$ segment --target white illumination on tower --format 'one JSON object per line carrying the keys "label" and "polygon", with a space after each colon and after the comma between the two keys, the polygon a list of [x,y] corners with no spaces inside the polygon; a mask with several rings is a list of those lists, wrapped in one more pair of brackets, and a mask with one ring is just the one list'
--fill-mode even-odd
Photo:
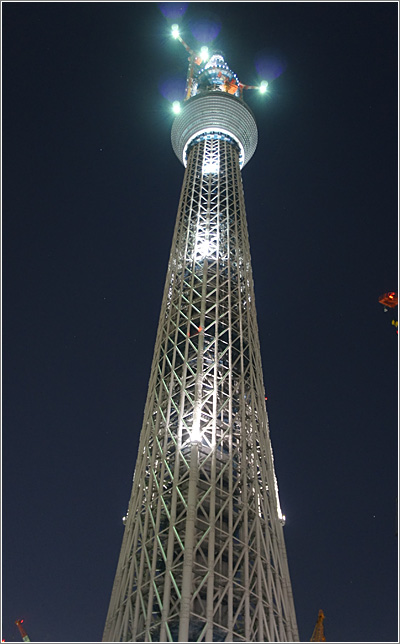
{"label": "white illumination on tower", "polygon": [[[280,506],[268,424],[241,169],[252,158],[258,141],[255,118],[241,96],[245,87],[217,52],[203,65],[205,52],[200,56],[185,45],[175,24],[171,31],[190,55],[185,99],[172,105],[176,114],[171,133],[172,147],[185,171],[163,297],[131,497],[125,520],[125,531],[104,634],[104,641],[159,642],[297,642],[298,634],[282,527],[284,520]],[[267,90],[266,81],[251,89]]]}
{"label": "white illumination on tower", "polygon": [[203,174],[208,174],[212,173],[214,174],[218,174],[219,170],[219,162],[217,161],[205,161],[203,164],[202,168]]}

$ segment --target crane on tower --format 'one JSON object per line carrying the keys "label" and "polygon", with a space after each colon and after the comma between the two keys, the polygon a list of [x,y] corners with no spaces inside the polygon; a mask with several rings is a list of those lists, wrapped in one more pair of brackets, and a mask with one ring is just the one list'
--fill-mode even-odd
{"label": "crane on tower", "polygon": [[319,610],[318,617],[310,642],[326,642],[326,637],[325,639],[323,623],[325,616],[322,610]]}
{"label": "crane on tower", "polygon": [[[173,38],[180,42],[189,54],[188,60],[189,62],[185,95],[185,101],[196,94],[196,89],[194,85],[194,79],[196,67],[201,68],[202,64],[207,62],[209,55],[208,48],[204,45],[198,55],[191,48],[183,39],[180,34],[179,27],[177,24],[173,24],[171,29]],[[226,65],[221,65],[221,69],[218,73],[219,89],[233,95],[242,97],[243,90],[254,89],[258,89],[262,94],[267,91],[268,81],[262,81],[259,86],[247,85],[240,82],[236,75],[231,72]],[[222,56],[220,62],[224,63]]]}
{"label": "crane on tower", "polygon": [[23,619],[19,619],[21,620],[16,620],[15,623],[17,627],[18,628],[23,641],[25,642],[29,642],[31,641],[24,628],[22,627]]}

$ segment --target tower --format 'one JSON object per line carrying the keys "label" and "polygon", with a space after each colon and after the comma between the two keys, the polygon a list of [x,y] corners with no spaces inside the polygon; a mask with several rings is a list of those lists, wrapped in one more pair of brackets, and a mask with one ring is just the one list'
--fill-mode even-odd
{"label": "tower", "polygon": [[208,60],[204,51],[199,57],[185,44],[174,25],[173,34],[189,52],[189,67],[184,105],[174,120],[171,137],[174,151],[186,168],[170,255],[130,502],[125,520],[125,530],[104,633],[103,641],[246,641],[299,641],[283,534],[284,518],[280,509],[266,409],[241,171],[254,153],[257,143],[257,129],[253,114],[242,98],[244,86],[217,51]]}
{"label": "tower", "polygon": [[29,642],[31,641],[25,630],[22,625],[22,624],[24,620],[22,619],[15,621],[15,625],[16,625],[24,642]]}

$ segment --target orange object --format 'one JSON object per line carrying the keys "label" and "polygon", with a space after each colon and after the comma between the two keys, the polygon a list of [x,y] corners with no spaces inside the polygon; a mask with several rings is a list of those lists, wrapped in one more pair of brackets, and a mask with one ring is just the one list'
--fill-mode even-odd
{"label": "orange object", "polygon": [[389,308],[395,308],[398,304],[398,294],[395,292],[388,292],[379,297],[379,301],[380,303]]}
{"label": "orange object", "polygon": [[193,337],[197,335],[202,331],[203,331],[203,329],[200,325],[200,327],[197,327],[197,332],[194,332],[191,336],[190,331],[189,331],[187,335],[188,337]]}
{"label": "orange object", "polygon": [[229,94],[235,94],[238,89],[238,87],[234,81],[233,80],[227,85],[228,89],[227,90]]}
{"label": "orange object", "polygon": [[322,610],[319,610],[317,622],[312,636],[310,640],[310,642],[326,642],[326,639],[324,634],[324,630],[323,623],[325,616]]}

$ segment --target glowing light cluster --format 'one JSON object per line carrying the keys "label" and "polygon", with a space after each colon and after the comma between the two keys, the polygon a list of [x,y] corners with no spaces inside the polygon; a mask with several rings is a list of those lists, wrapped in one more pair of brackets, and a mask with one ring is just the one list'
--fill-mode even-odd
{"label": "glowing light cluster", "polygon": [[198,244],[196,251],[196,254],[201,255],[199,256],[203,258],[207,257],[210,249],[210,245],[208,241],[203,241]]}
{"label": "glowing light cluster", "polygon": [[202,170],[203,174],[209,174],[213,173],[217,174],[219,171],[219,162],[217,161],[206,161],[203,163]]}
{"label": "glowing light cluster", "polygon": [[215,67],[223,68],[229,71],[230,71],[228,66],[225,62],[223,56],[220,54],[214,54],[210,59],[209,63],[205,66],[205,70],[210,68]]}
{"label": "glowing light cluster", "polygon": [[179,114],[181,110],[181,106],[179,101],[174,101],[172,105],[172,110],[174,114]]}
{"label": "glowing light cluster", "polygon": [[179,31],[179,27],[177,24],[173,24],[171,28],[172,36],[175,40],[176,39],[178,38],[180,34]]}
{"label": "glowing light cluster", "polygon": [[261,93],[266,93],[268,86],[268,82],[264,80],[264,81],[261,82],[259,89]]}
{"label": "glowing light cluster", "polygon": [[207,46],[203,46],[202,48],[201,46],[200,56],[203,62],[207,61],[209,57],[209,51]]}
{"label": "glowing light cluster", "polygon": [[201,443],[202,441],[202,433],[200,429],[201,428],[193,428],[190,434],[190,439],[191,443]]}

